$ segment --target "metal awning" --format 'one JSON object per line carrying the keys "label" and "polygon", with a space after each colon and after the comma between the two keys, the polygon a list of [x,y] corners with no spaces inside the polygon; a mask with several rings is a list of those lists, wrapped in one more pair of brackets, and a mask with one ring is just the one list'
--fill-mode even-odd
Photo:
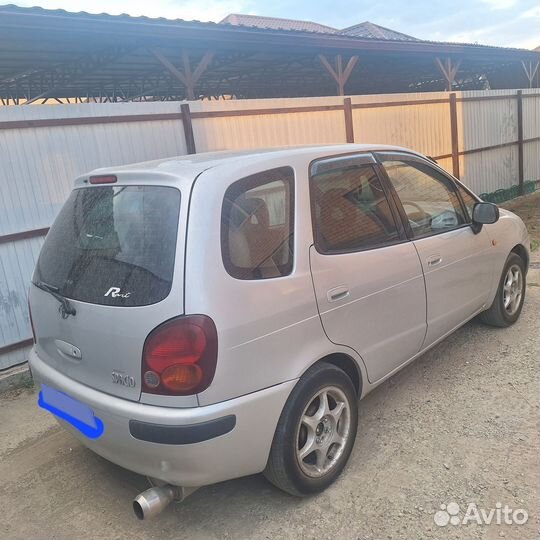
{"label": "metal awning", "polygon": [[77,100],[120,101],[151,99],[173,100],[220,97],[256,98],[334,95],[338,93],[359,94],[405,92],[452,89],[512,88],[538,86],[540,52],[488,46],[423,41],[381,40],[328,33],[270,29],[233,25],[140,17],[101,15],[0,5],[0,99],[6,104],[72,98]]}

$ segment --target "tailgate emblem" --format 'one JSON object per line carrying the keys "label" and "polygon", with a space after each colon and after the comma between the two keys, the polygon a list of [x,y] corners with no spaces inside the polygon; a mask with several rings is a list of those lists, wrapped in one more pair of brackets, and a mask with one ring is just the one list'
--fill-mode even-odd
{"label": "tailgate emblem", "polygon": [[122,292],[120,288],[118,287],[111,287],[104,295],[105,297],[110,296],[113,298],[126,298],[130,297],[131,293],[132,292]]}
{"label": "tailgate emblem", "polygon": [[116,371],[112,371],[112,382],[115,384],[119,384],[128,387],[135,387],[136,384],[133,376],[129,376],[125,374]]}

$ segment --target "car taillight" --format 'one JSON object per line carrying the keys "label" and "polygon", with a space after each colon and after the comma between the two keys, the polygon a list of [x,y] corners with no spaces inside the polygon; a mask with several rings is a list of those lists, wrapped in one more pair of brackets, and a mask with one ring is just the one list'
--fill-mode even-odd
{"label": "car taillight", "polygon": [[142,390],[147,393],[166,395],[190,395],[201,392],[209,386],[214,376],[217,362],[217,333],[215,325],[212,319],[204,315],[190,315],[179,317],[166,322],[154,329],[147,337],[143,348],[142,369]]}
{"label": "car taillight", "polygon": [[90,176],[89,181],[90,184],[107,184],[116,183],[117,179],[116,175],[98,175],[94,176]]}

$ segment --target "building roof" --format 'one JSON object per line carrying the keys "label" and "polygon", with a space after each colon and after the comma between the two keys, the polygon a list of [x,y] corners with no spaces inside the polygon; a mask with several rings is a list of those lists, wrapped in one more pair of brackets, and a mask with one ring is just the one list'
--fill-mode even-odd
{"label": "building roof", "polygon": [[356,56],[360,59],[352,71],[345,90],[349,94],[364,94],[445,90],[446,84],[434,59],[452,58],[454,62],[460,61],[457,89],[479,89],[489,79],[491,88],[512,88],[528,86],[521,60],[537,62],[540,55],[535,51],[458,43],[443,43],[419,40],[369,38],[335,32],[327,33],[302,29],[261,28],[252,26],[117,15],[80,13],[0,5],[0,103],[75,97],[103,101],[127,101],[139,99],[181,100],[187,97],[182,65],[187,58],[191,66],[190,72],[200,75],[196,83],[194,97],[234,96],[240,98],[290,97],[336,95],[336,82],[321,64],[321,55],[333,64],[337,55],[341,55],[345,66],[349,58]]}
{"label": "building roof", "polygon": [[367,21],[345,28],[340,31],[340,33],[348,35],[366,38],[389,40],[418,41],[418,39],[408,35],[373,23],[368,21]]}
{"label": "building roof", "polygon": [[244,26],[271,29],[292,30],[325,33],[336,33],[337,29],[317,23],[309,21],[291,19],[251,15],[241,14],[230,14],[222,20],[219,24],[230,24],[236,26]]}
{"label": "building roof", "polygon": [[265,29],[290,30],[314,32],[326,34],[339,34],[371,39],[385,40],[418,41],[417,38],[408,35],[367,21],[342,29],[332,27],[309,21],[244,14],[230,14],[222,20],[219,24],[230,24],[236,26],[244,26]]}

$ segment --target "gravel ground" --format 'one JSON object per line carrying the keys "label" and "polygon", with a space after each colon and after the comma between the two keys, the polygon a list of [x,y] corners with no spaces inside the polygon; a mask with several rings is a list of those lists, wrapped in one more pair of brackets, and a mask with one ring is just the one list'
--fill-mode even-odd
{"label": "gravel ground", "polygon": [[499,205],[519,215],[527,225],[533,250],[536,254],[540,246],[540,189],[533,194],[520,197]]}
{"label": "gravel ground", "polygon": [[[180,505],[173,505],[154,521],[140,523],[131,513],[131,498],[147,487],[144,478],[115,466],[88,451],[57,426],[51,416],[36,407],[34,389],[21,389],[0,397],[0,477],[4,486],[0,493],[0,539],[53,538],[57,539],[142,538],[206,540],[216,538],[297,539],[301,538],[388,539],[498,539],[503,537],[521,540],[540,538],[539,513],[540,458],[538,386],[539,354],[540,270],[534,269],[529,273],[527,296],[521,318],[513,327],[501,330],[471,322],[370,394],[359,406],[360,418],[357,442],[349,464],[341,478],[323,494],[307,499],[296,499],[274,489],[259,475],[200,489]],[[476,503],[478,510],[497,510],[497,503],[529,512],[529,520],[523,525],[496,524],[496,514],[491,524],[437,525],[433,517],[442,504],[458,503],[462,519],[469,503]],[[535,251],[533,268],[540,268],[540,253]]]}

